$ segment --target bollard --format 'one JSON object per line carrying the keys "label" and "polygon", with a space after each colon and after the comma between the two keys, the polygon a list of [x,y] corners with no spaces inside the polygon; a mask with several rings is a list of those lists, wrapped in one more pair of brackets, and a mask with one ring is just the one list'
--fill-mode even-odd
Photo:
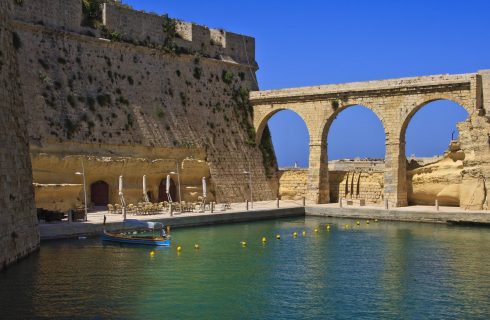
{"label": "bollard", "polygon": [[122,207],[123,221],[126,221],[126,207],[124,206]]}
{"label": "bollard", "polygon": [[248,212],[249,208],[249,202],[250,201],[246,200],[246,209]]}
{"label": "bollard", "polygon": [[342,198],[339,198],[339,208],[342,208]]}
{"label": "bollard", "polygon": [[214,211],[214,202],[211,202],[210,205],[210,210],[212,214]]}
{"label": "bollard", "polygon": [[276,207],[279,208],[279,198],[276,198]]}
{"label": "bollard", "polygon": [[173,216],[173,206],[171,202],[169,205],[169,210],[170,216]]}
{"label": "bollard", "polygon": [[387,209],[388,211],[389,207],[388,199],[385,199],[384,202],[384,207],[386,211]]}
{"label": "bollard", "polygon": [[436,211],[439,211],[439,203],[437,199],[435,201],[435,207]]}
{"label": "bollard", "polygon": [[303,204],[303,208],[304,207],[306,206],[306,199],[304,196],[302,200]]}
{"label": "bollard", "polygon": [[69,210],[67,213],[68,223],[71,223],[73,220],[73,210]]}

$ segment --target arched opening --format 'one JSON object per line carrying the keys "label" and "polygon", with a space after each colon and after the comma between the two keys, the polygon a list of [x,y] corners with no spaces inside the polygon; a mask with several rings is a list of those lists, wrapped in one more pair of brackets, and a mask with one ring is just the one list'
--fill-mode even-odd
{"label": "arched opening", "polygon": [[308,168],[309,146],[309,134],[307,126],[301,117],[293,111],[289,110],[281,110],[273,115],[268,121],[261,138],[261,147],[267,138],[267,129],[272,140],[272,153],[274,150],[277,161],[277,165],[281,168],[291,168],[295,167],[302,168]]}
{"label": "arched opening", "polygon": [[[166,178],[165,178],[160,181],[159,188],[158,199],[158,203],[159,202],[169,201],[168,194],[167,196],[166,189]],[[169,191],[172,201],[177,202],[179,202],[177,190],[176,184],[172,178],[170,178],[170,186]]]}
{"label": "arched opening", "polygon": [[405,152],[407,159],[407,196],[409,205],[434,205],[436,200],[442,206],[460,206],[462,191],[461,189],[464,153],[460,148],[458,124],[466,120],[469,115],[466,109],[458,103],[448,100],[437,100],[423,103],[412,111],[403,124],[400,140],[405,143]]}
{"label": "arched opening", "polygon": [[385,129],[379,117],[370,109],[361,105],[355,105],[339,110],[336,116],[326,125],[327,155],[329,162],[329,182],[330,202],[337,202],[341,199],[362,203],[374,203],[378,204],[382,202],[384,193],[384,174],[385,144]]}
{"label": "arched opening", "polygon": [[91,192],[91,201],[94,206],[106,206],[109,202],[109,185],[104,181],[100,180],[91,184],[90,188]]}
{"label": "arched opening", "polygon": [[457,127],[457,123],[464,121],[469,117],[468,113],[464,107],[459,104],[449,100],[438,100],[424,104],[415,110],[407,120],[405,126],[405,134],[401,136],[404,137],[406,154],[407,158],[414,157],[428,157],[441,156],[447,150],[451,140],[457,140],[459,136],[459,132]]}
{"label": "arched opening", "polygon": [[296,200],[301,199],[306,196],[308,170],[309,160],[309,134],[308,129],[304,121],[296,112],[289,110],[281,110],[269,117],[262,134],[260,144],[267,176],[272,177],[273,173],[277,172],[278,182],[277,191],[278,197],[284,200]]}

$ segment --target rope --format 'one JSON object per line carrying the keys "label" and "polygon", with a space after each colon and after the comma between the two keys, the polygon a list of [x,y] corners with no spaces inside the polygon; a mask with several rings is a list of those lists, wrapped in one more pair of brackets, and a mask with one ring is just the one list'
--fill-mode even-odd
{"label": "rope", "polygon": [[303,203],[302,202],[298,202],[293,200],[280,200],[280,202],[289,203],[298,204],[296,205],[303,206]]}

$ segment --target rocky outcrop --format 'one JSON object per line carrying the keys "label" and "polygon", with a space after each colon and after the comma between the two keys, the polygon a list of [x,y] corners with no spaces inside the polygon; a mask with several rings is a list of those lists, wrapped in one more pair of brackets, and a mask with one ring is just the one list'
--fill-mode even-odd
{"label": "rocky outcrop", "polygon": [[442,159],[431,164],[425,165],[411,170],[407,172],[408,196],[409,204],[416,205],[434,205],[436,199],[440,205],[449,206],[460,206],[463,163],[465,155],[463,151],[459,148],[459,144],[455,141],[451,143],[449,150]]}

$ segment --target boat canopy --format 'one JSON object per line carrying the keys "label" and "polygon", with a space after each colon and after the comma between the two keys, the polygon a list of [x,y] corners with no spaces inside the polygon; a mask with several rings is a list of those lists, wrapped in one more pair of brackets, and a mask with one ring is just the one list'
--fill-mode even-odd
{"label": "boat canopy", "polygon": [[163,229],[164,225],[162,223],[158,222],[147,221],[134,219],[126,219],[124,223],[125,225],[134,228],[140,228],[159,229]]}

